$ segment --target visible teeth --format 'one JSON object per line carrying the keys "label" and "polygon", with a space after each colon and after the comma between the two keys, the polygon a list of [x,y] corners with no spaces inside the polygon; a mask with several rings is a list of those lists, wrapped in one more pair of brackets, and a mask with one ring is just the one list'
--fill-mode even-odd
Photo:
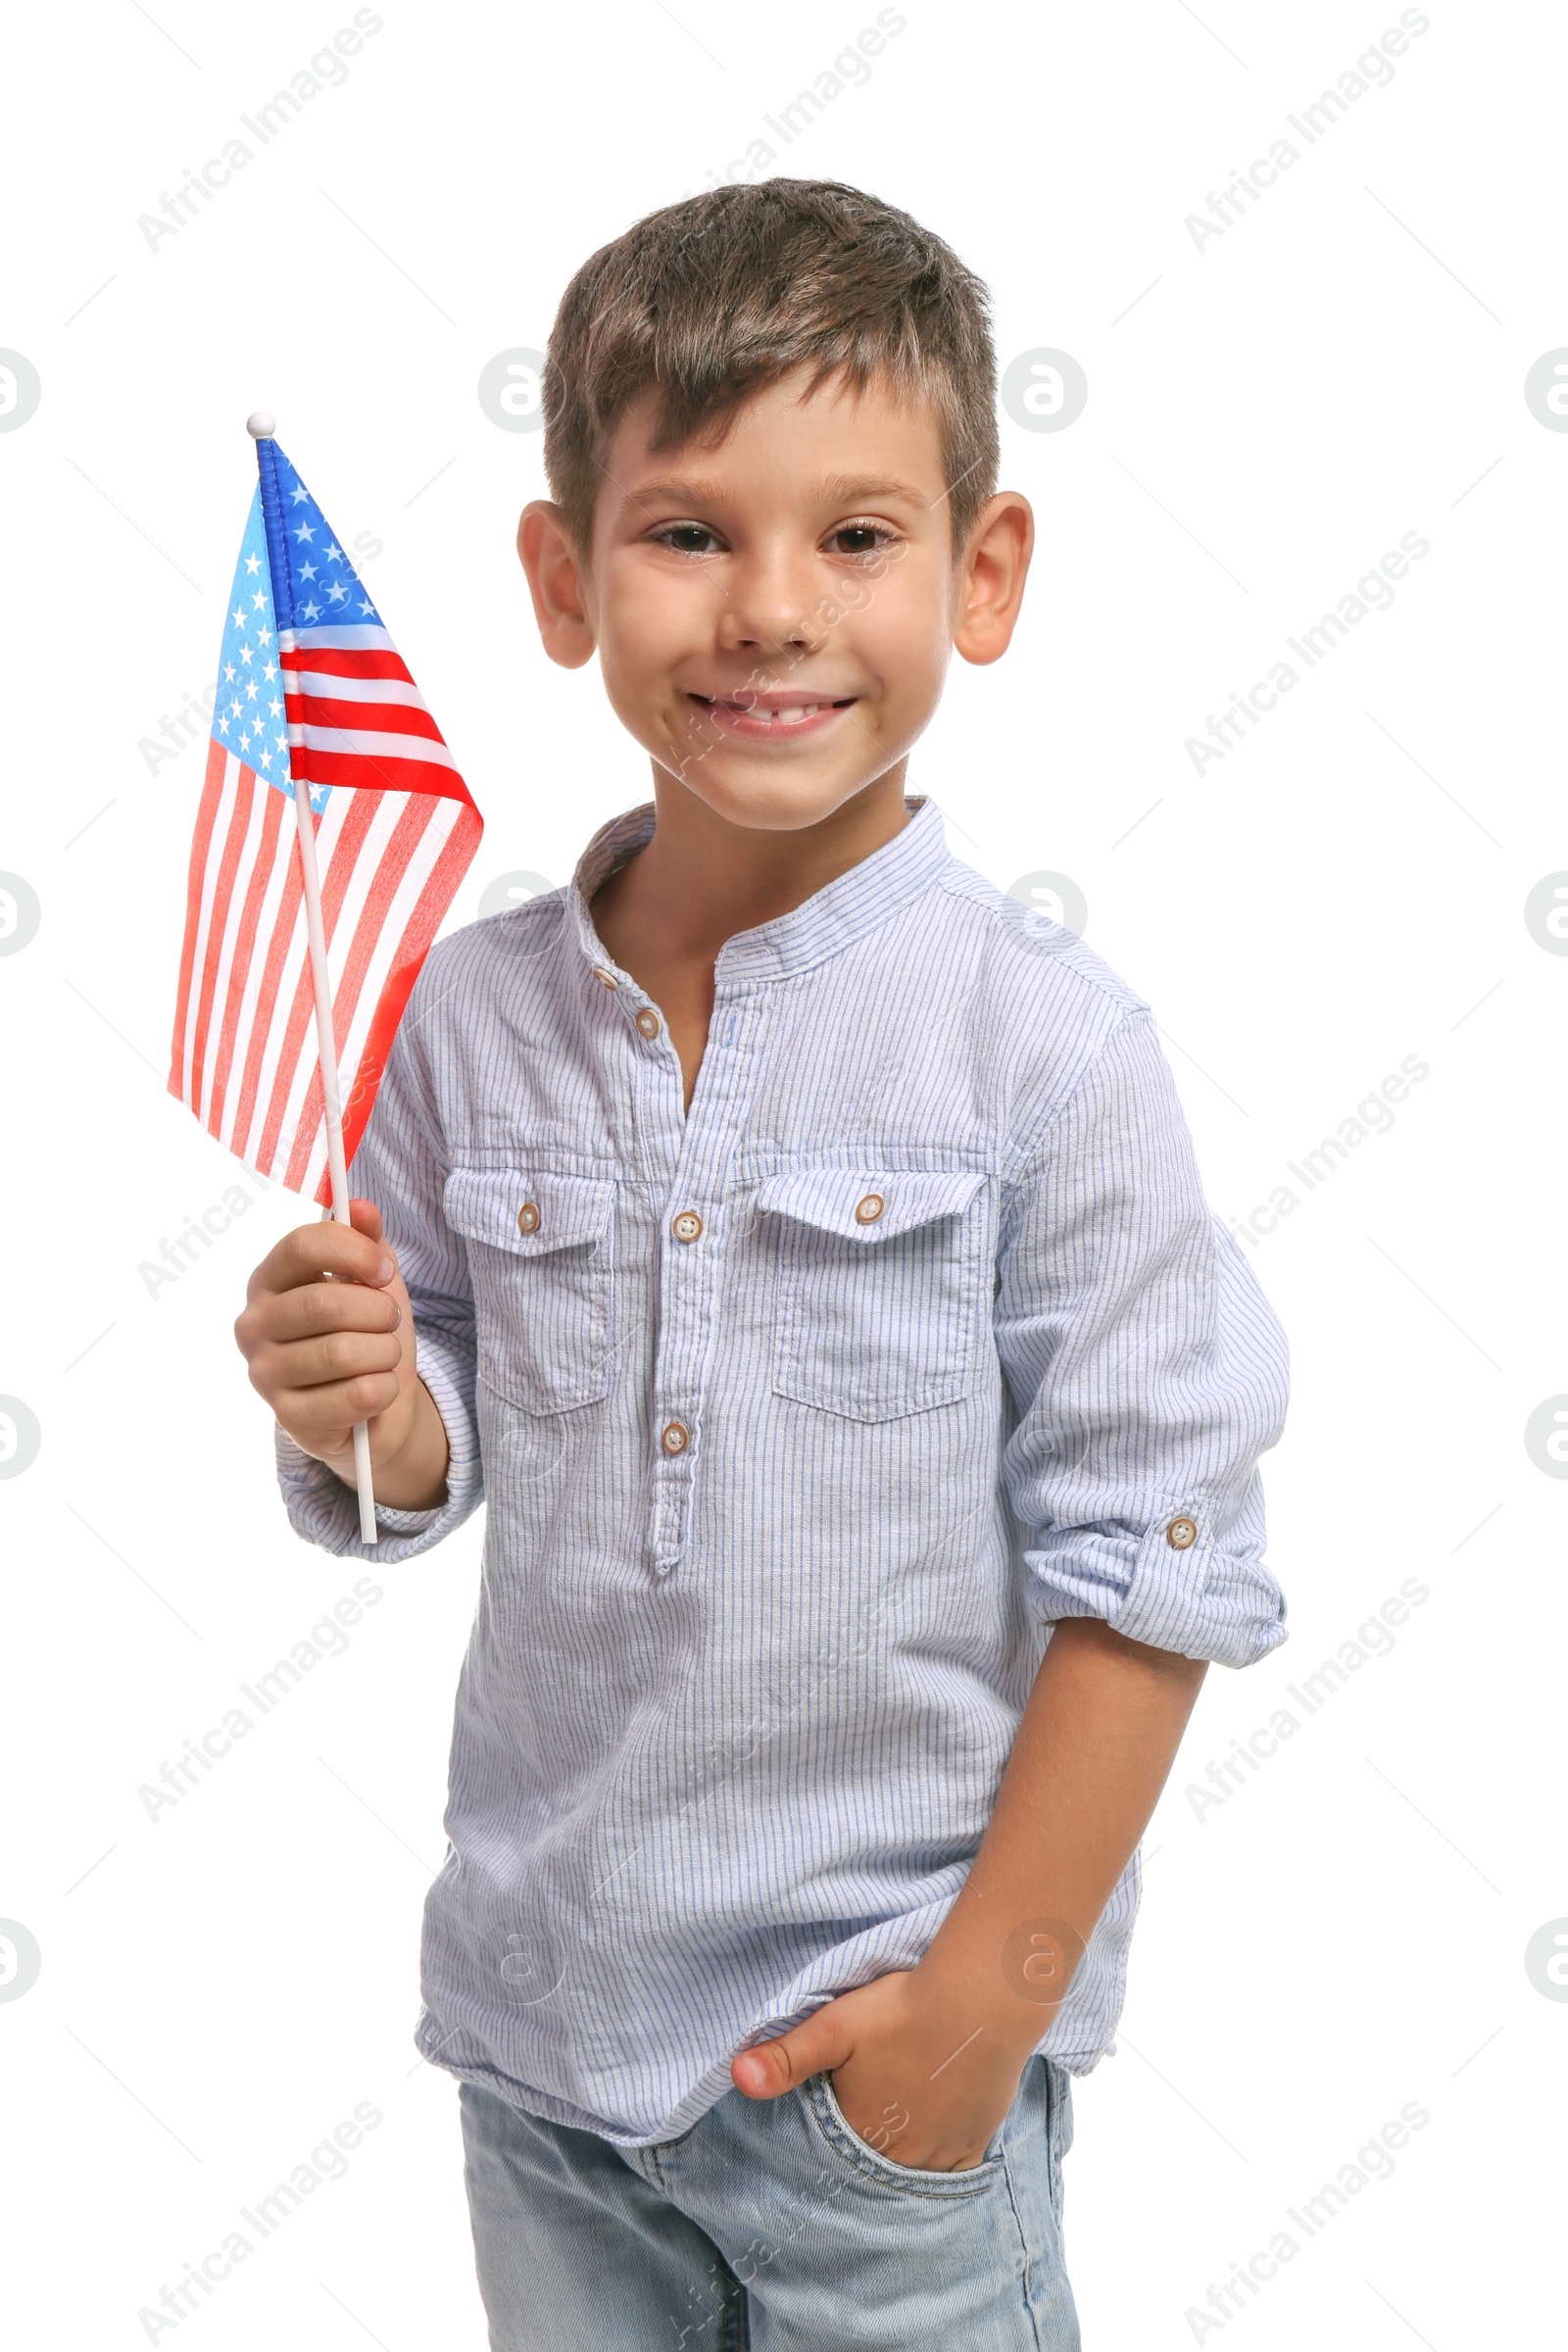
{"label": "visible teeth", "polygon": [[814,715],[826,708],[835,707],[818,703],[794,706],[772,710],[745,702],[731,702],[722,706],[744,715],[769,724],[797,722],[807,716]]}

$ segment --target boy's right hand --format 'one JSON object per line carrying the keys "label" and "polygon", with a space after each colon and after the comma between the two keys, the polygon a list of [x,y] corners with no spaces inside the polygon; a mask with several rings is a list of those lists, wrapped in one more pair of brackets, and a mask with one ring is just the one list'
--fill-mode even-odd
{"label": "boy's right hand", "polygon": [[306,1452],[325,1462],[351,1486],[354,1481],[352,1430],[358,1420],[368,1421],[372,1466],[398,1474],[376,1480],[376,1497],[396,1508],[428,1508],[443,1497],[447,1459],[446,1434],[439,1413],[416,1372],[415,1328],[408,1294],[372,1202],[353,1200],[350,1227],[328,1220],[296,1229],[281,1240],[251,1276],[247,1304],[233,1328],[253,1385],[269,1403],[280,1425]]}

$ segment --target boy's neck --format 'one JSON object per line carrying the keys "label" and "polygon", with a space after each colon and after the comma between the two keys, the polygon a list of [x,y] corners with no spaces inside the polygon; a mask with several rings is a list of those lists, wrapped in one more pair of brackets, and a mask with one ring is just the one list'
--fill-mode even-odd
{"label": "boy's neck", "polygon": [[656,829],[645,849],[606,881],[593,899],[593,916],[606,945],[615,952],[612,932],[658,938],[664,953],[711,960],[728,938],[788,913],[893,839],[909,819],[904,799],[906,761],[903,760],[818,823],[796,830],[763,829],[732,824],[660,767],[655,767]]}

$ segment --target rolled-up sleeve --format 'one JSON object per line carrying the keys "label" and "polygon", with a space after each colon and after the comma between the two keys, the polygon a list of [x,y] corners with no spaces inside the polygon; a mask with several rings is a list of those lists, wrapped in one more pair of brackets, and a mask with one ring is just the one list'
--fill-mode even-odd
{"label": "rolled-up sleeve", "polygon": [[429,1549],[468,1518],[483,1497],[483,1477],[476,1415],[474,1311],[465,1246],[440,1213],[447,1164],[432,1080],[420,1037],[422,975],[393,1046],[376,1101],[350,1173],[353,1194],[377,1204],[410,1295],[416,1337],[417,1369],[441,1413],[450,1448],[446,1500],[426,1511],[404,1511],[377,1504],[378,1543],[367,1546],[360,1538],[357,1496],[330,1468],[306,1453],[278,1427],[275,1434],[278,1478],[290,1521],[300,1536],[333,1553],[390,1565]]}
{"label": "rolled-up sleeve", "polygon": [[1261,1559],[1266,1536],[1258,1456],[1279,1439],[1288,1396],[1287,1341],[1233,1235],[1204,1201],[1190,1134],[1151,1014],[1129,1012],[1101,1048],[1005,1190],[996,1306],[998,1346],[1018,1417],[1004,1455],[1004,1483],[1025,1534],[1029,1603],[1044,1621],[1095,1615],[1136,1642],[1235,1667],[1253,1663],[1286,1640],[1284,1595]]}

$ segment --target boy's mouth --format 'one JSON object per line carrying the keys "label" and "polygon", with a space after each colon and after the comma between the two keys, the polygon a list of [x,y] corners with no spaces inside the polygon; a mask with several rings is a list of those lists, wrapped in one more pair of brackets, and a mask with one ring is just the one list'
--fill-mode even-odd
{"label": "boy's mouth", "polygon": [[756,740],[796,740],[830,724],[840,713],[852,708],[858,697],[831,699],[787,692],[744,692],[732,697],[711,697],[690,692],[687,698],[723,732]]}

